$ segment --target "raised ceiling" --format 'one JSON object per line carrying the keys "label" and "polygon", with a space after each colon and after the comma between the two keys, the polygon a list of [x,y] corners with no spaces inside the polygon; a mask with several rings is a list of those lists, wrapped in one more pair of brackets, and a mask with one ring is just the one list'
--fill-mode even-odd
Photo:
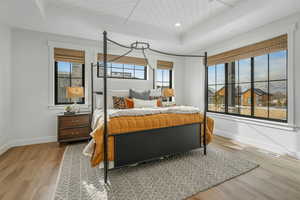
{"label": "raised ceiling", "polygon": [[[2,0],[0,3],[0,21],[15,27],[60,34],[90,39],[98,39],[100,34],[103,30],[107,30],[112,37],[124,43],[129,43],[136,40],[140,40],[147,41],[157,48],[179,52],[191,51],[204,48],[213,43],[226,39],[294,13],[300,10],[300,0],[188,0],[21,0]],[[176,22],[180,22],[182,26],[178,27],[173,26]]]}
{"label": "raised ceiling", "polygon": [[[138,22],[168,31],[178,35],[199,23],[209,19],[233,7],[243,0],[226,0],[222,1],[212,0],[108,0],[47,0],[48,5],[54,5],[58,7],[71,8],[81,8],[96,14],[103,14],[120,17],[122,19],[120,23],[134,22]],[[173,25],[178,22],[180,22],[182,26],[178,28]]]}

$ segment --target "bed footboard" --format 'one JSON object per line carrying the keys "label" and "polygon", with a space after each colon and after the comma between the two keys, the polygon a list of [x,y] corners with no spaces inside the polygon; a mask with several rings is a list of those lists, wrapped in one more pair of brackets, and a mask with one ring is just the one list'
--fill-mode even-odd
{"label": "bed footboard", "polygon": [[170,127],[136,132],[124,134],[114,135],[115,139],[115,154],[114,167],[117,168],[124,166],[142,162],[150,160],[169,155],[185,152],[201,147],[201,124],[197,123],[198,124],[192,124],[180,126]]}

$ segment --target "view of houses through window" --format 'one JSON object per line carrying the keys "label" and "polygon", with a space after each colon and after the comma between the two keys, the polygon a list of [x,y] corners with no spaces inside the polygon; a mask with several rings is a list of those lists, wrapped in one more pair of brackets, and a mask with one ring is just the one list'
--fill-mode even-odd
{"label": "view of houses through window", "polygon": [[[114,63],[107,63],[107,76],[110,78],[130,79],[134,79],[147,80],[147,68],[146,66],[142,66],[130,64]],[[104,69],[102,66],[101,69],[100,76],[103,76]]]}
{"label": "view of houses through window", "polygon": [[[66,98],[66,88],[69,87],[84,87],[84,64],[65,62],[57,61],[59,62],[55,62],[55,103],[56,105],[63,104],[71,104],[73,101],[70,99]],[[77,102],[79,104],[84,104],[84,98],[80,98]]]}
{"label": "view of houses through window", "polygon": [[228,63],[214,65],[208,67],[208,111],[237,115],[247,116],[251,117],[282,121],[287,122],[287,51],[283,50],[260,56],[240,60]]}

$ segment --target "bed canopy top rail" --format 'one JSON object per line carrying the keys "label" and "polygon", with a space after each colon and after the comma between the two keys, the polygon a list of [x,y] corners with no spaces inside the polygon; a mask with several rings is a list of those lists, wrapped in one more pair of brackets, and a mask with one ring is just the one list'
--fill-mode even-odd
{"label": "bed canopy top rail", "polygon": [[176,54],[162,51],[158,50],[152,49],[149,43],[137,41],[133,43],[129,46],[119,43],[108,38],[107,39],[108,41],[112,43],[121,47],[133,50],[149,50],[156,53],[160,54],[169,55],[167,56],[184,57],[200,57],[205,58],[205,55],[198,55],[180,54]]}
{"label": "bed canopy top rail", "polygon": [[[111,39],[107,37],[107,33],[105,30],[103,33],[103,60],[100,65],[99,61],[97,61],[97,65],[91,65],[91,85],[92,95],[103,95],[103,102],[104,122],[103,126],[104,130],[104,162],[104,183],[107,184],[108,182],[108,133],[107,98],[107,63],[115,61],[129,54],[134,50],[141,51],[146,61],[147,65],[151,67],[154,70],[149,64],[145,51],[149,51],[160,54],[169,56],[180,57],[186,57],[203,58],[205,73],[204,80],[206,89],[207,87],[208,72],[207,67],[207,52],[204,53],[204,55],[188,55],[171,53],[158,50],[152,49],[149,43],[136,41],[129,46],[122,44]],[[108,42],[109,42],[123,48],[130,49],[123,54],[111,60],[108,60]],[[207,151],[206,150],[206,129],[207,113],[206,115],[208,104],[208,92],[205,88],[204,101],[205,107],[204,106],[203,123],[203,132],[204,154],[206,155]],[[97,67],[97,78],[103,78],[103,91],[94,91],[93,78],[93,67]],[[103,74],[104,75],[100,76],[100,66],[103,67]],[[94,112],[94,98],[92,98],[92,112]],[[155,76],[153,76],[153,86],[155,90]],[[153,71],[153,75],[155,74]]]}

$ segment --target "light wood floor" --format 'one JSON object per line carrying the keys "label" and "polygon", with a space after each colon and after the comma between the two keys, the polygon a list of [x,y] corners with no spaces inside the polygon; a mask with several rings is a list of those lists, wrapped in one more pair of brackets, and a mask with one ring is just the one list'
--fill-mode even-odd
{"label": "light wood floor", "polygon": [[[238,147],[227,139],[219,137],[215,137],[213,144],[234,153],[241,153],[248,159],[260,164],[260,167],[246,174],[226,182],[218,186],[189,198],[189,200],[252,200],[256,199],[261,200],[300,200],[300,161],[294,159],[287,156],[276,157],[262,152],[255,148],[239,144]],[[54,143],[43,144],[12,148],[0,157],[0,200],[50,200],[53,193],[60,164],[65,147]],[[234,148],[227,146],[229,145],[234,146]]]}

